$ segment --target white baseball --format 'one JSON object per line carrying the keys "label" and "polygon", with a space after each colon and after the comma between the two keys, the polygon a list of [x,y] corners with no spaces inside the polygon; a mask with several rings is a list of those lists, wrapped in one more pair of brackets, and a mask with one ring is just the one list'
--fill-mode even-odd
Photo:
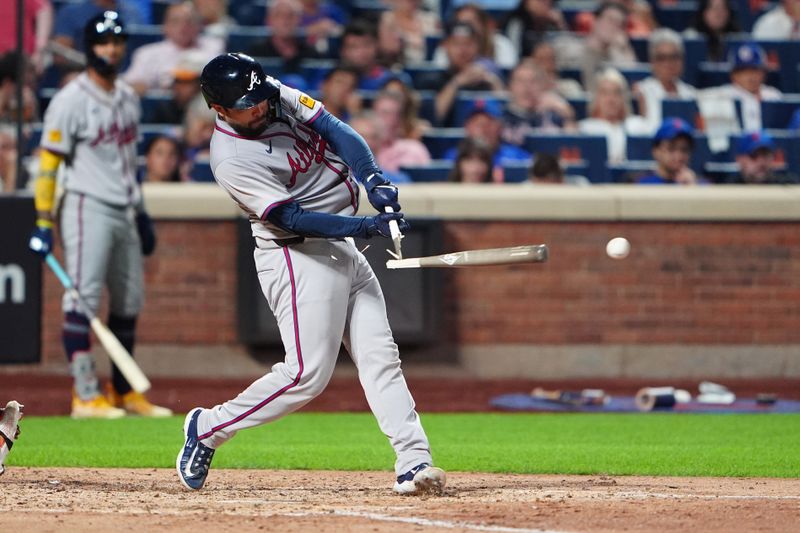
{"label": "white baseball", "polygon": [[614,259],[622,259],[628,256],[630,249],[630,244],[628,240],[622,237],[617,237],[612,239],[607,243],[606,250],[608,256]]}

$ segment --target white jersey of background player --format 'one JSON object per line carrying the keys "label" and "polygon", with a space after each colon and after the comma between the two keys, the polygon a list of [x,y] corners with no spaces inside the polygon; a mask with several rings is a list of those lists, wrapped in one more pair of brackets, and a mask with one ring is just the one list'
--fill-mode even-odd
{"label": "white jersey of background player", "polygon": [[[319,102],[264,75],[260,65],[244,54],[229,54],[216,57],[204,68],[200,84],[207,102],[219,115],[211,145],[211,165],[216,179],[250,218],[256,245],[254,256],[262,291],[277,319],[286,353],[285,359],[232,400],[208,409],[196,408],[189,412],[184,423],[185,443],[175,462],[182,484],[196,490],[204,485],[215,449],[234,436],[237,431],[275,420],[305,405],[324,389],[332,374],[342,342],[354,361],[371,410],[396,453],[394,490],[401,493],[440,492],[445,484],[445,473],[432,465],[431,450],[400,368],[398,349],[392,338],[381,289],[367,261],[349,237],[389,236],[389,221],[397,220],[402,228],[407,227],[397,202],[397,188],[383,179],[365,142],[351,129],[326,112]],[[360,193],[349,169],[363,180],[371,203],[380,213],[373,217],[356,217]],[[392,207],[396,213],[384,213],[386,207]]]}
{"label": "white jersey of background player", "polygon": [[[127,34],[115,11],[106,11],[89,20],[83,30],[88,67],[54,96],[45,113],[39,176],[36,182],[37,225],[29,244],[33,250],[46,258],[52,247],[53,210],[56,170],[64,162],[64,197],[59,210],[59,226],[67,272],[94,315],[98,312],[103,286],[108,287],[110,297],[108,326],[128,351],[133,352],[136,321],[143,304],[143,274],[142,255],[151,253],[155,245],[155,237],[150,219],[144,211],[136,178],[136,146],[140,116],[139,99],[131,87],[116,78],[117,70],[125,55]],[[116,366],[112,365],[112,379],[106,397],[101,393],[90,350],[89,320],[70,295],[65,295],[63,302],[64,319],[63,342],[74,380],[72,407],[72,417],[116,418],[129,413],[147,416],[171,416],[171,410],[151,404],[142,394],[133,391]]]}

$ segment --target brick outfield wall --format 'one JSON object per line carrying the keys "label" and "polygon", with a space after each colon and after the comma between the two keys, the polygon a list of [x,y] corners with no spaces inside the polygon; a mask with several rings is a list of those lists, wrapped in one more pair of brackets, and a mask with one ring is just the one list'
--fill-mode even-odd
{"label": "brick outfield wall", "polygon": [[[800,234],[797,223],[753,222],[742,223],[528,222],[445,222],[445,249],[449,251],[547,242],[551,250],[548,264],[447,270],[445,279],[443,333],[447,344],[532,344],[560,345],[575,344],[656,344],[767,345],[800,343]],[[162,221],[157,221],[158,250],[146,263],[146,305],[139,325],[139,342],[170,344],[236,344],[236,237],[234,221]],[[63,358],[60,346],[60,289],[53,275],[45,275],[44,359]],[[630,257],[622,261],[610,260],[603,251],[608,238],[624,235],[633,243]]]}

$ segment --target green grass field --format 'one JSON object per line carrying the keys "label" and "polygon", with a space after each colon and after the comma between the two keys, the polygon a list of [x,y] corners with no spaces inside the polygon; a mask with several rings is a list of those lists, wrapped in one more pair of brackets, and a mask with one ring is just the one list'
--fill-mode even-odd
{"label": "green grass field", "polygon": [[[422,414],[437,464],[447,470],[511,473],[708,476],[800,477],[800,415],[576,414],[480,414]],[[395,456],[370,413],[298,413],[266,426],[242,431],[214,457],[215,468],[355,470],[391,470]],[[22,434],[7,461],[9,465],[40,467],[79,467],[172,468],[182,441],[183,416],[160,420],[126,419],[113,421],[75,420],[61,417],[23,417]]]}

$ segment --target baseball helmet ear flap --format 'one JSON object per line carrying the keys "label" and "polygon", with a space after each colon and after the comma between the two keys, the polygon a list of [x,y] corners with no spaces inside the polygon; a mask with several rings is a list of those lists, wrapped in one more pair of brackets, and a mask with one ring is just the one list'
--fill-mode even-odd
{"label": "baseball helmet ear flap", "polygon": [[263,101],[268,100],[270,120],[280,116],[280,85],[272,79],[266,76],[260,64],[251,57],[241,53],[230,53],[218,56],[209,62],[204,68],[200,79],[201,91],[209,107],[215,104],[231,109],[246,109],[257,105]]}
{"label": "baseball helmet ear flap", "polygon": [[117,12],[113,11],[105,11],[91,18],[84,27],[84,49],[87,60],[87,65],[103,76],[109,76],[116,73],[118,69],[118,65],[114,65],[97,55],[94,51],[94,45],[106,43],[115,38],[127,41],[128,35],[125,29],[124,25]]}

